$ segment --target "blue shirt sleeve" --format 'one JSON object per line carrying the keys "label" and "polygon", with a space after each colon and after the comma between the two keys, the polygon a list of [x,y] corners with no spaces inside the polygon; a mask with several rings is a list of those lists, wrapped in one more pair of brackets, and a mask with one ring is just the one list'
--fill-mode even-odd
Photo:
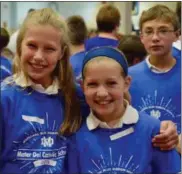
{"label": "blue shirt sleeve", "polygon": [[[152,159],[151,166],[152,174],[156,174],[159,173],[164,174],[171,173],[176,173],[180,172],[180,156],[176,150],[177,149],[175,149],[168,151],[163,151],[158,148],[154,147],[152,149]],[[153,119],[153,130],[152,137],[159,133],[160,131],[160,123],[161,123],[158,119],[154,119],[150,117],[147,119]]]}
{"label": "blue shirt sleeve", "polygon": [[152,172],[153,174],[160,173],[176,173],[180,172],[181,167],[180,160],[180,156],[175,149],[174,149],[170,151],[161,151],[160,149],[154,148],[153,152],[152,167]]}

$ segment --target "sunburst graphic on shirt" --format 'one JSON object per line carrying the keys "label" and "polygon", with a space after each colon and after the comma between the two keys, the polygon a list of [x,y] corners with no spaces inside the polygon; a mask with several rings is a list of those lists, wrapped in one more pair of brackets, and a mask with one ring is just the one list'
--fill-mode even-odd
{"label": "sunburst graphic on shirt", "polygon": [[54,120],[52,125],[49,125],[48,118],[48,113],[46,113],[46,120],[36,117],[27,116],[23,115],[22,118],[28,122],[31,127],[31,131],[27,132],[24,133],[24,135],[23,140],[18,142],[14,140],[15,147],[14,152],[16,153],[16,157],[13,161],[20,162],[20,168],[23,172],[28,173],[57,173],[61,171],[62,171],[64,159],[66,154],[66,139],[67,138],[58,136],[58,133],[59,125],[57,125],[55,120]]}
{"label": "sunburst graphic on shirt", "polygon": [[172,103],[172,99],[171,98],[167,99],[165,97],[161,97],[159,98],[157,89],[154,92],[154,96],[148,95],[146,97],[142,97],[141,99],[142,101],[142,105],[139,106],[139,111],[143,111],[152,116],[160,120],[164,120],[162,119],[165,118],[165,120],[171,120],[175,123],[177,127],[179,132],[180,132],[181,128],[179,127],[181,127],[180,122],[181,124],[181,114],[175,115],[175,113],[174,115],[176,108]]}
{"label": "sunburst graphic on shirt", "polygon": [[90,170],[88,170],[88,173],[102,173],[117,174],[121,174],[121,173],[125,174],[129,174],[136,173],[138,168],[140,166],[133,163],[133,158],[134,156],[132,155],[127,158],[125,158],[121,155],[118,155],[117,159],[113,156],[112,152],[112,148],[110,147],[108,150],[108,155],[107,156],[102,154],[100,155],[100,159],[97,160],[91,159],[92,165],[93,163],[93,168]]}

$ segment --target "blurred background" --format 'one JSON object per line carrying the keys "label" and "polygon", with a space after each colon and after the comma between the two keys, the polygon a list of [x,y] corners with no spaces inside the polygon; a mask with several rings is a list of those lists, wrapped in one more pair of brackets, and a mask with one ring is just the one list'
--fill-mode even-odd
{"label": "blurred background", "polygon": [[143,2],[138,1],[128,2],[116,2],[112,1],[112,2],[107,1],[85,2],[84,1],[80,2],[56,2],[52,1],[46,2],[47,1],[44,1],[40,2],[1,2],[1,27],[2,27],[6,28],[9,32],[11,34],[17,30],[26,16],[29,9],[33,8],[34,9],[38,9],[48,7],[50,7],[57,11],[61,15],[65,18],[66,18],[72,15],[80,15],[85,19],[88,29],[91,28],[96,28],[96,15],[101,5],[106,3],[110,3],[116,6],[120,11],[122,18],[120,27],[119,31],[124,34],[138,34],[138,30],[139,28],[138,24],[139,18],[143,10],[145,10],[157,4],[163,4],[167,6],[173,10],[175,10],[177,2],[173,1],[173,2]]}

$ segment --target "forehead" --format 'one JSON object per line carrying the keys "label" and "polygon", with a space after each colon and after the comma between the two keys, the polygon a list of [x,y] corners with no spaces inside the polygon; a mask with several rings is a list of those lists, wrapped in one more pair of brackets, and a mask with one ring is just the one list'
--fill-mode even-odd
{"label": "forehead", "polygon": [[49,25],[29,25],[27,29],[24,36],[24,39],[31,40],[44,40],[44,42],[48,42],[52,43],[56,42],[60,42],[61,36],[61,31],[60,31],[57,29]]}
{"label": "forehead", "polygon": [[120,64],[118,62],[111,58],[103,56],[98,56],[100,57],[96,57],[90,60],[87,64],[87,66],[91,65],[89,66],[95,66],[93,65],[97,66],[95,65],[101,66],[106,65],[107,67],[111,67],[115,65],[119,65],[120,67]]}
{"label": "forehead", "polygon": [[122,68],[119,63],[114,60],[110,58],[102,57],[99,57],[95,58],[89,61],[86,65],[84,69],[86,73],[85,73],[86,75],[97,74],[99,75],[101,72],[102,74],[107,72],[108,73],[107,75],[114,73],[114,74],[119,72],[120,75]]}
{"label": "forehead", "polygon": [[144,23],[143,22],[143,27],[141,28],[145,29],[149,28],[153,29],[168,28],[173,28],[173,25],[169,22],[163,20],[157,19],[153,20],[147,21]]}

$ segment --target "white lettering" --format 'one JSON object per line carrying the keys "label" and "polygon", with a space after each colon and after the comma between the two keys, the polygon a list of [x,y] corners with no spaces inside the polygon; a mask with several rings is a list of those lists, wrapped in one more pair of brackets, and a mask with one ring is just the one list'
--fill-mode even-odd
{"label": "white lettering", "polygon": [[33,157],[36,158],[36,157],[39,158],[41,157],[41,152],[33,152]]}
{"label": "white lettering", "polygon": [[42,155],[43,158],[56,158],[56,153],[54,152],[43,152]]}
{"label": "white lettering", "polygon": [[25,157],[30,158],[32,154],[31,153],[23,152],[19,151],[17,154],[17,157]]}
{"label": "white lettering", "polygon": [[62,156],[66,155],[66,151],[65,150],[62,150],[58,151],[58,157],[61,156]]}

